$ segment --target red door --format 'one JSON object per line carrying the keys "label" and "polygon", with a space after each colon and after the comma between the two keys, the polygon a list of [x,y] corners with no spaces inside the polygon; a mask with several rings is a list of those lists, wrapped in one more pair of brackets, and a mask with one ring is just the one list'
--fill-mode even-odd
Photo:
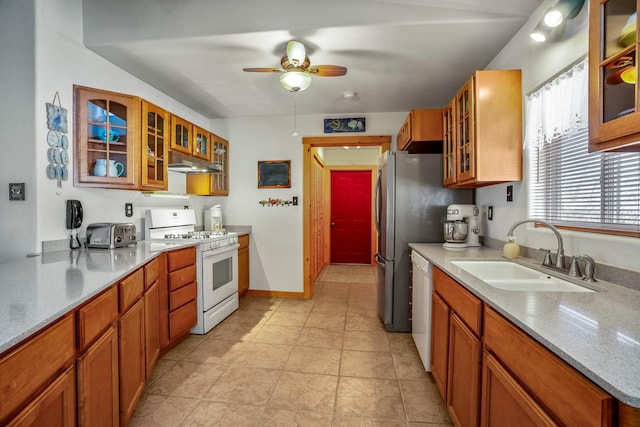
{"label": "red door", "polygon": [[371,171],[331,171],[331,263],[348,263],[371,264],[371,211],[372,207],[371,192]]}

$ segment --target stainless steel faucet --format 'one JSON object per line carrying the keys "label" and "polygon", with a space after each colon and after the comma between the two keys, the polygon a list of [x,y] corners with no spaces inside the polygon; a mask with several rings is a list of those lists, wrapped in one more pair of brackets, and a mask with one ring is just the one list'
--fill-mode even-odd
{"label": "stainless steel faucet", "polygon": [[[555,266],[558,268],[564,269],[565,265],[563,243],[562,237],[556,227],[545,221],[537,219],[527,219],[515,222],[510,228],[507,234],[509,238],[513,238],[513,233],[515,229],[522,224],[527,223],[539,223],[544,225],[550,229],[556,236],[558,245]],[[550,258],[546,256],[543,264],[548,266],[552,265]]]}

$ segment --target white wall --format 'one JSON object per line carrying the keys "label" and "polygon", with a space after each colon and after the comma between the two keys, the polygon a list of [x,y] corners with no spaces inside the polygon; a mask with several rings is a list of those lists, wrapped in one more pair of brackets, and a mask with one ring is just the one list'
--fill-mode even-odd
{"label": "white wall", "polygon": [[[223,209],[223,220],[225,224],[252,226],[250,254],[251,289],[303,292],[303,247],[302,182],[303,154],[302,137],[323,136],[323,115],[298,115],[297,122],[298,137],[292,137],[293,116],[279,116],[240,118],[212,121],[211,128],[226,129],[230,140],[230,193],[228,198],[217,198]],[[291,160],[291,189],[257,189],[257,164],[258,160]],[[366,117],[367,129],[366,135],[395,135],[407,113],[379,113],[375,114],[353,114]],[[270,198],[290,199],[294,196],[299,197],[299,205],[288,207],[262,207],[258,201]]]}
{"label": "white wall", "polygon": [[[587,2],[577,17],[545,43],[536,43],[529,38],[529,34],[535,26],[546,9],[555,3],[555,0],[544,1],[522,29],[488,65],[487,69],[522,69],[523,77],[523,95],[527,94],[587,54],[588,50],[588,13]],[[506,202],[506,184],[498,185],[477,189],[477,203],[484,210],[483,235],[505,241],[508,228],[516,221],[528,217],[528,191],[527,178],[529,167],[527,159],[528,153],[525,147],[524,160],[524,182],[509,183],[514,186],[514,202]],[[562,230],[561,233],[564,239],[566,254],[570,255],[582,253],[590,255],[599,263],[636,271],[640,271],[637,256],[640,250],[640,238],[610,236]],[[545,228],[534,229],[530,227],[521,226],[515,233],[518,243],[533,248],[556,248],[556,240],[552,233]],[[490,205],[494,206],[494,221],[486,221],[486,207]]]}
{"label": "white wall", "polygon": [[[30,161],[23,160],[35,158],[35,148],[36,134],[33,124],[33,118],[35,106],[35,31],[34,0],[1,0],[0,5],[0,52],[2,56],[0,63],[0,89],[2,104],[0,118],[0,146],[2,150],[0,157],[0,234],[0,260],[17,259],[32,250],[32,236],[36,227],[37,190],[37,167]],[[9,183],[26,183],[26,201],[9,201]],[[40,139],[41,144],[46,145],[45,139]]]}

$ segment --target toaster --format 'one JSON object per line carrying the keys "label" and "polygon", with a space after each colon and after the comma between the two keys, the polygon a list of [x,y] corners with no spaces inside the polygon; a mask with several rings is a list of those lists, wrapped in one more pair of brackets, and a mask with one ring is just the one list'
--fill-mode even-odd
{"label": "toaster", "polygon": [[86,247],[91,248],[114,249],[124,247],[133,246],[137,244],[136,237],[136,228],[134,224],[130,223],[94,223],[87,226],[87,233]]}

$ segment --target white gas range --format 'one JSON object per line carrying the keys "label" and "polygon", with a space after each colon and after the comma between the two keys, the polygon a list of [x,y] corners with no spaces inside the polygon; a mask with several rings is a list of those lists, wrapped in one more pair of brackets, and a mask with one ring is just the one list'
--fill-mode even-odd
{"label": "white gas range", "polygon": [[153,209],[145,211],[145,239],[157,241],[198,240],[196,248],[198,292],[197,302],[198,312],[198,323],[190,332],[196,334],[205,334],[237,309],[239,305],[238,298],[238,237],[236,233],[227,233],[221,230],[211,231],[195,231],[196,220],[194,211],[190,209]]}

